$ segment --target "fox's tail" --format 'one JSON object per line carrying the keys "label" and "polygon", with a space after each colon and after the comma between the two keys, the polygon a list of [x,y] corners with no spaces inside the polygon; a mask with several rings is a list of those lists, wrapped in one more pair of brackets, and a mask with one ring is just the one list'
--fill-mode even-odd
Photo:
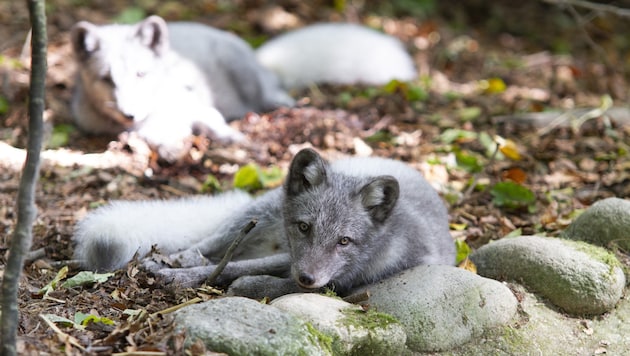
{"label": "fox's tail", "polygon": [[184,249],[207,237],[231,216],[251,202],[252,198],[246,192],[234,191],[215,196],[200,196],[173,200],[151,201],[116,201],[92,211],[76,225],[74,236],[75,246],[74,253],[75,259],[79,260],[84,268],[95,270],[111,270],[123,267],[137,252],[140,258],[149,252],[152,245],[156,245],[163,253],[173,253]]}

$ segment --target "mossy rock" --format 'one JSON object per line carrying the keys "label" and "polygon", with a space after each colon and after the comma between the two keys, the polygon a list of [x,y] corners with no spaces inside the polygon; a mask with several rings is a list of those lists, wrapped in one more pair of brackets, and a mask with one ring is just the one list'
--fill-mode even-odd
{"label": "mossy rock", "polygon": [[613,308],[621,298],[625,284],[625,276],[619,262],[614,255],[602,248],[582,242],[535,236],[521,236],[512,238],[505,238],[485,245],[470,256],[477,267],[478,273],[483,276],[496,279],[512,280],[523,284],[566,312],[575,315],[593,315],[605,313]]}
{"label": "mossy rock", "polygon": [[563,232],[562,237],[574,240],[584,241],[611,249],[620,248],[626,252],[630,252],[630,201],[617,198],[608,198],[597,202],[590,207],[583,213]]}

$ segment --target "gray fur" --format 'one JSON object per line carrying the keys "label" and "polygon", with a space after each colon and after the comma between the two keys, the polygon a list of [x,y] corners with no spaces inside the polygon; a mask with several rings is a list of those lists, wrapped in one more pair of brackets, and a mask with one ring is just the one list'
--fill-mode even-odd
{"label": "gray fur", "polygon": [[[220,282],[226,285],[241,276],[270,275],[293,278],[295,290],[319,290],[326,285],[345,295],[356,287],[375,282],[402,270],[421,264],[455,264],[454,245],[449,233],[447,211],[439,196],[418,172],[401,162],[379,158],[352,158],[329,164],[311,149],[304,149],[296,155],[290,167],[284,186],[271,191],[245,205],[192,246],[180,252],[166,250],[181,268],[170,268],[147,259],[143,265],[168,282],[181,286],[192,286],[204,281],[244,226],[254,218],[258,222],[239,246]],[[96,254],[88,252],[100,245],[99,237],[80,231],[78,243],[84,256]],[[251,289],[249,294],[241,281],[238,285],[237,293],[252,295],[263,293],[275,297],[279,291],[272,288],[263,291]],[[148,219],[137,224],[152,224],[151,219],[161,219],[147,211],[141,214]],[[181,238],[187,236],[187,227],[181,224]],[[115,253],[116,247],[110,245],[108,251]],[[146,236],[148,244],[152,236]],[[116,240],[125,243],[125,238]],[[207,260],[199,259],[203,255]]]}

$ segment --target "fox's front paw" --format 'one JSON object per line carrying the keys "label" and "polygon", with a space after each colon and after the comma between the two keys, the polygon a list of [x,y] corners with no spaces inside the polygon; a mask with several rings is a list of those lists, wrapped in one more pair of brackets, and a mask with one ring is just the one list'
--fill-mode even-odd
{"label": "fox's front paw", "polygon": [[209,261],[196,249],[189,249],[180,252],[174,253],[168,256],[168,258],[171,262],[171,266],[176,267],[186,268],[199,266],[203,266],[207,265]]}
{"label": "fox's front paw", "polygon": [[272,299],[276,298],[283,295],[292,293],[303,292],[291,278],[283,278],[266,275],[259,275],[255,276],[243,276],[235,280],[230,286],[226,295],[233,296],[242,296],[254,299],[261,299],[266,297]]}
{"label": "fox's front paw", "polygon": [[186,268],[166,268],[153,272],[156,278],[162,283],[172,288],[192,288],[197,287],[203,283],[214,268],[214,266],[202,266],[204,267]]}
{"label": "fox's front paw", "polygon": [[147,257],[140,262],[140,266],[145,270],[149,272],[155,273],[156,272],[167,267],[167,265],[163,263],[155,261],[152,257]]}

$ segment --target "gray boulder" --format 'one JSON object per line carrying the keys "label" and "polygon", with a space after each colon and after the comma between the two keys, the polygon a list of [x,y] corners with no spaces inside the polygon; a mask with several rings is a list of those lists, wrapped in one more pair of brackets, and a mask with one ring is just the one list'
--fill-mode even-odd
{"label": "gray boulder", "polygon": [[523,284],[546,298],[552,303],[573,315],[600,314],[612,309],[620,299],[625,285],[625,278],[621,265],[614,255],[599,247],[582,242],[535,236],[521,236],[512,238],[506,238],[487,244],[472,254],[470,258],[476,266],[479,274],[490,278],[512,280]]}
{"label": "gray boulder", "polygon": [[371,310],[365,311],[360,306],[348,303],[340,299],[311,293],[291,294],[272,300],[271,305],[310,323],[318,330],[332,338],[332,348],[335,355],[399,355],[405,352],[406,335],[402,326],[394,317]]}
{"label": "gray boulder", "polygon": [[519,296],[521,312],[517,322],[492,330],[481,337],[475,338],[468,344],[456,349],[433,355],[456,356],[504,355],[544,355],[565,356],[588,355],[630,355],[630,322],[630,299],[622,299],[615,309],[608,313],[591,319],[570,317],[551,308],[541,297],[527,291],[523,286],[515,284],[511,286]]}
{"label": "gray boulder", "polygon": [[589,242],[601,246],[609,248],[619,247],[625,251],[630,251],[630,201],[617,198],[608,198],[597,202],[590,207],[570,224],[568,228],[564,231],[562,236],[569,239]]}
{"label": "gray boulder", "polygon": [[504,325],[512,320],[516,313],[518,303],[511,291],[502,283],[476,275],[468,271],[450,266],[418,266],[366,288],[371,294],[368,304],[379,311],[393,315],[401,322],[407,334],[407,345],[411,350],[420,352],[448,350],[466,343],[472,339],[478,337],[488,330]]}
{"label": "gray boulder", "polygon": [[265,305],[250,299],[239,297],[217,299],[183,308],[175,313],[175,322],[177,331],[185,330],[187,341],[189,345],[200,338],[209,350],[235,355],[331,355],[330,341],[323,335],[315,330],[305,322],[269,305]]}

